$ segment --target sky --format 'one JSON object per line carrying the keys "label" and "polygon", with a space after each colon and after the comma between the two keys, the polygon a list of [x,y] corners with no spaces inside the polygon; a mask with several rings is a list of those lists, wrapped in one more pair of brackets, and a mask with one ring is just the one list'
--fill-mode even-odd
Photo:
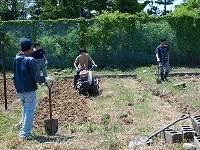
{"label": "sky", "polygon": [[[184,0],[174,0],[173,4],[169,5],[166,5],[166,10],[173,11],[176,5],[178,5],[184,2],[182,1]],[[161,10],[164,10],[164,5],[159,5],[155,3],[153,3],[153,6],[159,6],[157,7]],[[144,10],[146,13],[147,9],[150,9],[150,7],[151,6],[147,5]],[[144,3],[145,0],[138,0],[139,3]]]}

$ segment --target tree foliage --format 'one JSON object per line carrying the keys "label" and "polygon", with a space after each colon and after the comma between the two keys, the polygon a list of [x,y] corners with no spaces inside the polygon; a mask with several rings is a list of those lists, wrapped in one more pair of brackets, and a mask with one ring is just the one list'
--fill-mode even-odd
{"label": "tree foliage", "polygon": [[178,16],[178,15],[180,16],[184,14],[187,15],[192,15],[192,14],[197,16],[197,18],[200,14],[200,1],[193,0],[189,0],[185,3],[181,4],[177,6],[176,6],[175,10],[173,14]]}
{"label": "tree foliage", "polygon": [[5,21],[10,20],[16,20],[18,17],[18,10],[17,6],[18,4],[17,0],[10,1],[6,0],[2,0],[1,2],[0,0],[0,13],[1,19]]}
{"label": "tree foliage", "polygon": [[148,3],[147,1],[143,4],[138,3],[137,0],[115,0],[114,3],[113,9],[116,10],[120,10],[118,11],[122,13],[126,13],[135,14],[137,12],[138,12],[142,11],[147,4]]}
{"label": "tree foliage", "polygon": [[52,20],[63,18],[68,18],[68,19],[72,18],[72,19],[80,17],[88,18],[92,18],[95,14],[92,14],[91,11],[93,10],[97,12],[97,14],[101,14],[103,10],[104,11],[113,12],[117,10],[122,13],[125,13],[134,14],[138,12],[141,12],[147,4],[148,2],[143,3],[145,4],[140,4],[135,0],[81,0],[35,0],[35,3],[32,5],[28,4],[28,9],[26,3],[20,1],[14,0],[13,1],[3,0],[1,4],[0,13],[2,20],[14,20],[19,19],[20,13],[26,12],[27,13],[31,15],[31,19],[34,20],[43,20],[54,19]]}

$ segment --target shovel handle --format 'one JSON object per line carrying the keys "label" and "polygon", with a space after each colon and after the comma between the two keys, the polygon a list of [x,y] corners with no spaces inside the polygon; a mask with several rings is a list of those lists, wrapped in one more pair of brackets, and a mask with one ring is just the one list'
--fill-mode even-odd
{"label": "shovel handle", "polygon": [[45,82],[45,84],[48,88],[49,89],[52,87],[53,83],[53,81],[50,83]]}
{"label": "shovel handle", "polygon": [[181,120],[184,120],[190,117],[190,115],[189,114],[185,114],[183,115],[178,119],[171,123],[165,127],[156,132],[149,137],[149,139],[150,139],[154,136],[162,132],[163,131],[176,123]]}
{"label": "shovel handle", "polygon": [[159,69],[160,71],[159,64],[161,62],[156,62],[158,63],[157,68],[158,66],[158,79],[159,77]]}
{"label": "shovel handle", "polygon": [[51,88],[53,84],[53,83],[52,81],[49,85],[46,81],[45,83],[49,90],[49,104],[50,116],[50,120],[52,120],[52,113],[51,100]]}

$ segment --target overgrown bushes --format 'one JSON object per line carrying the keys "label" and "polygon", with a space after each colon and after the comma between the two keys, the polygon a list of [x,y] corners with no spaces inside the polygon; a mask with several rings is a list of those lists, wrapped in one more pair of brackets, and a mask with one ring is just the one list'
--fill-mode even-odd
{"label": "overgrown bushes", "polygon": [[18,43],[22,37],[26,37],[31,38],[33,42],[38,40],[41,44],[41,46],[46,52],[47,57],[49,61],[49,67],[61,67],[59,68],[73,67],[73,62],[75,58],[79,53],[79,47],[84,46],[101,69],[107,66],[115,68],[129,68],[135,66],[148,65],[156,62],[155,55],[155,49],[160,43],[159,41],[160,37],[167,37],[167,44],[170,49],[170,62],[172,65],[193,64],[198,64],[200,59],[199,58],[200,54],[199,53],[200,41],[198,40],[200,28],[199,19],[198,15],[194,15],[190,16],[189,14],[177,15],[172,14],[163,17],[149,16],[145,14],[130,15],[117,12],[112,13],[104,12],[102,15],[98,16],[94,19],[89,20],[81,18],[70,20],[29,21],[20,21],[0,22],[1,34],[1,40],[5,40],[6,60],[7,67],[12,67],[12,60],[19,49]]}

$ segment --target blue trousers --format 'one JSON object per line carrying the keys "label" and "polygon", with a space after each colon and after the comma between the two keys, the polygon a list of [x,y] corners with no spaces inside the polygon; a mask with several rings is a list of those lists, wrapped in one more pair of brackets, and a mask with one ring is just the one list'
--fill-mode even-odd
{"label": "blue trousers", "polygon": [[32,127],[34,118],[34,113],[36,105],[36,91],[30,91],[32,92],[18,93],[19,98],[23,107],[22,114],[22,122],[21,135],[20,135],[21,137],[28,136],[31,134]]}
{"label": "blue trousers", "polygon": [[164,66],[166,70],[165,69],[165,73],[168,74],[170,71],[170,67],[168,62],[159,62],[159,67],[160,73],[164,73]]}
{"label": "blue trousers", "polygon": [[39,71],[39,73],[42,71],[44,77],[47,77],[47,72],[46,67],[44,63],[44,58],[42,59],[35,59],[37,63],[37,67]]}

